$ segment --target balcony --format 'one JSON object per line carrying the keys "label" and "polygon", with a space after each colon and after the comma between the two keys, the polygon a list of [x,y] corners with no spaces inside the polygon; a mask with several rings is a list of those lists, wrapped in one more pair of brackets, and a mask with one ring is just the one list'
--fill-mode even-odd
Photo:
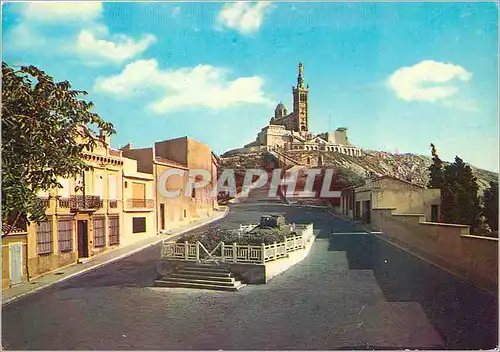
{"label": "balcony", "polygon": [[67,199],[60,199],[60,203],[59,203],[61,207],[69,207],[72,211],[85,210],[96,210],[102,208],[103,202],[100,196],[88,195],[89,196],[78,195],[74,195]]}
{"label": "balcony", "polygon": [[40,202],[42,206],[43,207],[45,208],[43,209],[48,209],[50,206],[50,198],[43,197],[39,197]]}
{"label": "balcony", "polygon": [[144,199],[130,198],[126,200],[126,208],[131,209],[153,209],[154,207],[154,200],[152,199]]}

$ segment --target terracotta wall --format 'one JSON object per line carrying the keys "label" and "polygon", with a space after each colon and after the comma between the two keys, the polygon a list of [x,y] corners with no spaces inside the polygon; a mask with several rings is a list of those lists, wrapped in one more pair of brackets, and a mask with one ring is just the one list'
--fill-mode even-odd
{"label": "terracotta wall", "polygon": [[474,236],[470,236],[469,227],[464,225],[436,223],[425,222],[425,215],[414,215],[396,214],[394,209],[374,209],[372,213],[372,224],[379,230],[383,232],[383,236],[399,244],[419,256],[435,265],[455,274],[490,292],[496,292],[498,283],[498,239]]}
{"label": "terracotta wall", "polygon": [[123,156],[132,159],[137,160],[137,171],[152,174],[153,172],[153,164],[152,162],[154,158],[153,155],[153,148],[143,148],[145,149],[122,150]]}
{"label": "terracotta wall", "polygon": [[187,146],[188,137],[183,137],[179,138],[173,139],[155,143],[155,155],[157,156],[175,161],[184,165],[188,165],[188,161]]}

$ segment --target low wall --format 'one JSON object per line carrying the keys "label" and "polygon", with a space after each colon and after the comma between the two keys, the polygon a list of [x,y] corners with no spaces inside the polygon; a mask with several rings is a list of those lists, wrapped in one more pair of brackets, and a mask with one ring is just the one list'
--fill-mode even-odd
{"label": "low wall", "polygon": [[396,214],[392,208],[385,209],[374,209],[372,213],[372,224],[379,230],[383,232],[383,236],[391,240],[433,264],[462,278],[489,292],[496,293],[498,284],[498,239],[478,236],[471,236],[469,226],[463,225],[426,222],[424,214]]}
{"label": "low wall", "polygon": [[[234,263],[228,262],[224,263],[235,276],[244,283],[249,284],[266,284],[270,279],[286,270],[306,258],[314,242],[315,236],[311,236],[308,241],[304,249],[297,250],[289,253],[285,258],[270,261],[265,264],[254,264]],[[176,259],[159,259],[157,262],[157,270],[158,278],[162,278],[176,271],[181,270],[189,263],[193,263],[193,261],[189,261]]]}
{"label": "low wall", "polygon": [[30,277],[34,278],[57,269],[58,268],[71,264],[76,263],[78,258],[76,252],[65,252],[65,253],[46,255],[39,256],[32,258],[28,258],[28,264],[30,272]]}
{"label": "low wall", "polygon": [[309,238],[304,249],[296,251],[289,252],[287,257],[266,263],[265,266],[266,267],[265,274],[266,283],[272,278],[277,275],[285,271],[294,265],[306,258],[315,240],[315,236],[313,235],[309,237]]}

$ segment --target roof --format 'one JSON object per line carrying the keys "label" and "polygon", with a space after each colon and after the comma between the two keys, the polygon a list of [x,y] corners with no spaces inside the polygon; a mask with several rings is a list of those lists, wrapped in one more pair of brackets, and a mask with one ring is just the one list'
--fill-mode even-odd
{"label": "roof", "polygon": [[[398,178],[390,175],[381,175],[383,176],[378,176],[371,179],[372,183],[373,182],[383,179],[390,179],[394,180],[410,185],[415,186],[422,189],[426,189],[426,187],[401,179]],[[358,187],[364,187],[365,185],[360,184],[358,185],[353,185],[342,189],[341,191],[345,191],[357,188]]]}
{"label": "roof", "polygon": [[183,168],[187,168],[187,165],[186,165],[173,161],[172,160],[160,157],[156,156],[158,157],[155,157],[155,161],[158,162],[172,166]]}
{"label": "roof", "polygon": [[27,231],[21,228],[7,224],[3,223],[5,224],[2,224],[2,236],[4,236],[4,234],[12,235],[17,234],[26,234],[27,232]]}
{"label": "roof", "polygon": [[379,176],[373,179],[373,181],[377,181],[383,179],[387,179],[387,178],[391,179],[404,183],[414,186],[424,189],[425,189],[425,187],[399,178],[389,175],[381,175],[383,176]]}
{"label": "roof", "polygon": [[284,106],[283,102],[280,102],[276,107],[275,111],[276,110],[279,110],[286,109],[285,104]]}

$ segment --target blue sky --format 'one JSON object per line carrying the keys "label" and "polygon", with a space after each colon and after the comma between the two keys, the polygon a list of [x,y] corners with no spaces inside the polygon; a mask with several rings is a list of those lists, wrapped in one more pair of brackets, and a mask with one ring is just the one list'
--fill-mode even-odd
{"label": "blue sky", "polygon": [[187,135],[209,144],[218,154],[253,141],[258,131],[268,123],[276,104],[281,100],[291,109],[291,90],[296,81],[298,61],[304,62],[305,82],[310,85],[309,122],[311,131],[318,133],[346,126],[351,142],[365,149],[429,154],[429,143],[435,143],[443,159],[452,161],[455,155],[476,166],[498,172],[498,7],[493,3],[267,3],[111,2],[39,3],[4,3],[3,10],[3,60],[12,65],[32,64],[41,68],[58,80],[69,80],[75,89],[88,91],[98,113],[106,120],[113,123],[117,131],[112,143],[115,148],[131,142],[136,147],[150,146],[156,141]]}

